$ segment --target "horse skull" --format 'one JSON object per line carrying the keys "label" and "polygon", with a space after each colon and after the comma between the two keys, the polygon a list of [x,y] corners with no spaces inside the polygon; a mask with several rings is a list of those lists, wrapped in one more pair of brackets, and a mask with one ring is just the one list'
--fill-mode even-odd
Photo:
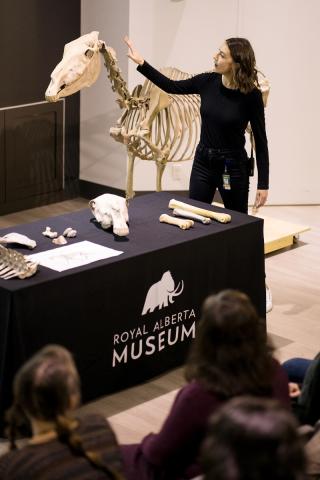
{"label": "horse skull", "polygon": [[65,45],[62,59],[53,71],[51,75],[51,81],[46,91],[45,95],[46,101],[55,102],[61,98],[72,94],[78,91],[85,86],[90,87],[97,79],[100,72],[100,60],[99,49],[102,43],[98,39],[99,32],[94,31],[89,34],[83,36]]}
{"label": "horse skull", "polygon": [[117,195],[109,194],[103,194],[90,201],[89,205],[95,218],[101,225],[103,229],[107,229],[113,225],[113,233],[119,236],[125,236],[129,234],[129,229],[126,222],[130,221],[129,220],[127,205],[126,199]]}

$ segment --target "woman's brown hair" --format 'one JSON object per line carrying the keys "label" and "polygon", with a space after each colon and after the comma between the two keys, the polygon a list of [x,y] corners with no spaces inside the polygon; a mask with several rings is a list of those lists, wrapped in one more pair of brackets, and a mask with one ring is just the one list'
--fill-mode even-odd
{"label": "woman's brown hair", "polygon": [[306,460],[302,440],[297,431],[298,423],[290,412],[274,400],[249,397],[239,397],[231,400],[222,406],[209,420],[207,436],[202,446],[201,461],[204,472],[204,480],[270,480],[305,480]]}
{"label": "woman's brown hair", "polygon": [[13,388],[14,394],[14,403],[7,415],[9,426],[7,430],[12,450],[16,448],[15,439],[17,435],[17,428],[23,416],[28,419],[32,417],[36,419],[54,422],[58,440],[67,445],[75,454],[84,456],[92,466],[101,470],[108,474],[108,478],[119,480],[123,478],[114,468],[104,462],[101,456],[93,451],[86,451],[83,446],[81,437],[77,432],[78,421],[67,413],[71,409],[77,407],[80,401],[80,382],[79,375],[72,357],[68,350],[58,345],[48,345],[31,357],[20,369],[15,376]]}
{"label": "woman's brown hair", "polygon": [[197,330],[196,338],[192,346],[186,368],[186,377],[188,381],[195,379],[205,384],[207,388],[224,398],[229,398],[241,394],[270,395],[272,390],[272,378],[274,366],[274,361],[272,357],[273,348],[266,337],[265,328],[249,298],[243,293],[233,290],[225,290],[215,295],[209,296],[205,301],[202,308],[202,315]]}
{"label": "woman's brown hair", "polygon": [[257,74],[255,55],[252,47],[250,43],[247,39],[239,37],[234,37],[226,40],[227,45],[234,63],[233,68],[233,74],[235,86],[243,93],[249,93],[255,88],[259,86]]}

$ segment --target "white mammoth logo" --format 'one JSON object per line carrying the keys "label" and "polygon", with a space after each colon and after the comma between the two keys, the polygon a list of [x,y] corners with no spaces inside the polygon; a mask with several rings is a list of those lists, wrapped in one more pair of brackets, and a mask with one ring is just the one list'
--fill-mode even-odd
{"label": "white mammoth logo", "polygon": [[161,280],[152,285],[149,289],[147,294],[142,313],[144,316],[148,311],[153,312],[157,306],[160,309],[168,306],[169,302],[173,304],[175,297],[181,294],[184,288],[184,284],[183,280],[178,283],[176,288],[170,271],[166,271],[162,276]]}

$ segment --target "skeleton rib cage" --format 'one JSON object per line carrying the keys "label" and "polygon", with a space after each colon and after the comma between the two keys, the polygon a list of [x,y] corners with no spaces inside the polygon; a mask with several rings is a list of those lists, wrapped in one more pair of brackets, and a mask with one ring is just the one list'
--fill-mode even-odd
{"label": "skeleton rib cage", "polygon": [[[168,94],[170,101],[170,105],[157,113],[151,124],[150,137],[142,138],[137,142],[133,141],[128,147],[134,155],[144,160],[155,160],[155,152],[161,157],[161,151],[164,157],[161,161],[168,162],[186,161],[193,158],[195,148],[199,138],[200,126],[199,116],[200,100],[200,96],[195,94],[187,95],[176,95]],[[134,132],[143,119],[145,114],[142,107],[130,111],[123,124],[126,134]],[[191,77],[191,75],[184,73],[175,68],[166,68],[159,71],[173,80],[183,80]],[[140,92],[139,98],[149,98],[151,89],[155,86],[147,79],[142,88],[138,85],[133,91],[134,98]]]}

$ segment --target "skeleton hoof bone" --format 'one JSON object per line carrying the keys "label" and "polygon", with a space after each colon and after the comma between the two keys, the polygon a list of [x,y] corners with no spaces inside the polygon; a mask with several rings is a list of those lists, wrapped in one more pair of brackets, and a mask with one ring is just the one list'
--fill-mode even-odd
{"label": "skeleton hoof bone", "polygon": [[42,232],[42,236],[43,235],[47,237],[52,239],[57,237],[58,235],[58,233],[57,232],[53,232],[51,229],[51,227],[47,226],[44,232]]}
{"label": "skeleton hoof bone", "polygon": [[194,226],[194,221],[189,219],[183,219],[172,217],[166,214],[162,214],[159,218],[160,223],[165,223],[178,226],[182,229],[185,230],[190,228]]}

